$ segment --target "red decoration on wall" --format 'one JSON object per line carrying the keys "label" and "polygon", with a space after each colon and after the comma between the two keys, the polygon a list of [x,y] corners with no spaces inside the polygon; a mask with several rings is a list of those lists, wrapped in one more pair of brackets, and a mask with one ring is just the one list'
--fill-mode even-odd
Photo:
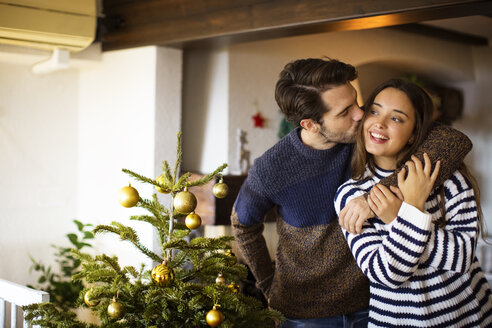
{"label": "red decoration on wall", "polygon": [[264,119],[259,112],[256,115],[252,116],[252,117],[254,121],[254,127],[256,127],[263,128],[264,126],[265,117]]}

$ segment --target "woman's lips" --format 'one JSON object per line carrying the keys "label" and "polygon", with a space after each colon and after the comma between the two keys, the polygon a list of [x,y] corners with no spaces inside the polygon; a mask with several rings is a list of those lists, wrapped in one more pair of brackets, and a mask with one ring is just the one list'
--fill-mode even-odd
{"label": "woman's lips", "polygon": [[379,144],[381,144],[386,142],[390,139],[388,137],[381,133],[376,131],[369,131],[369,135],[372,142]]}

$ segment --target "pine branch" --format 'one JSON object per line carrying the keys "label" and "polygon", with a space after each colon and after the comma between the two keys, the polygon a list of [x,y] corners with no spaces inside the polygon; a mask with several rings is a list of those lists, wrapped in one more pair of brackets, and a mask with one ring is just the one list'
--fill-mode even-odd
{"label": "pine branch", "polygon": [[207,183],[213,179],[218,177],[220,176],[222,171],[228,166],[226,163],[224,163],[213,172],[207,175],[200,179],[198,179],[188,183],[187,186],[190,187],[195,186],[199,186],[203,185]]}
{"label": "pine branch", "polygon": [[171,188],[173,184],[174,186],[175,181],[172,176],[171,173],[168,162],[167,161],[163,161],[163,167],[162,165],[163,174],[165,175],[165,179],[171,184]]}
{"label": "pine branch", "polygon": [[171,181],[176,181],[177,177],[179,173],[179,169],[182,162],[182,134],[180,130],[177,134],[177,149],[176,153],[177,153],[175,165],[174,169],[173,180]]}
{"label": "pine branch", "polygon": [[131,176],[135,179],[142,182],[151,184],[157,186],[158,184],[155,180],[148,178],[132,171],[127,169],[122,169],[123,172]]}
{"label": "pine branch", "polygon": [[138,235],[136,233],[132,228],[125,226],[117,222],[112,222],[113,226],[103,225],[98,225],[94,230],[94,234],[109,232],[119,235],[121,240],[126,240],[130,242],[138,249],[144,254],[153,260],[157,262],[161,262],[164,260],[160,256],[150,250],[142,244],[139,241]]}
{"label": "pine branch", "polygon": [[187,172],[180,177],[176,183],[173,188],[173,191],[179,191],[183,189],[184,187],[188,186],[187,180],[191,177],[192,174],[189,172]]}

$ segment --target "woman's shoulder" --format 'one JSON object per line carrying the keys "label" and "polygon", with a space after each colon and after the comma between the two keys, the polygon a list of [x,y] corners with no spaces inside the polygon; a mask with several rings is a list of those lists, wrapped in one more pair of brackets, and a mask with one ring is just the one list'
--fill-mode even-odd
{"label": "woman's shoulder", "polygon": [[457,169],[451,176],[451,177],[446,180],[443,185],[446,193],[446,198],[450,199],[459,194],[473,189],[471,183],[465,175]]}

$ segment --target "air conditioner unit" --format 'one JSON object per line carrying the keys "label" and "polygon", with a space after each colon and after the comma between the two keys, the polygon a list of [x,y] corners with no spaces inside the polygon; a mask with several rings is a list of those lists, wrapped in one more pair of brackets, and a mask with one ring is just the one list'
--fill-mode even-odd
{"label": "air conditioner unit", "polygon": [[96,0],[0,0],[0,43],[4,43],[31,47],[49,50],[60,49],[74,51],[79,51],[87,47],[94,41],[96,30]]}

